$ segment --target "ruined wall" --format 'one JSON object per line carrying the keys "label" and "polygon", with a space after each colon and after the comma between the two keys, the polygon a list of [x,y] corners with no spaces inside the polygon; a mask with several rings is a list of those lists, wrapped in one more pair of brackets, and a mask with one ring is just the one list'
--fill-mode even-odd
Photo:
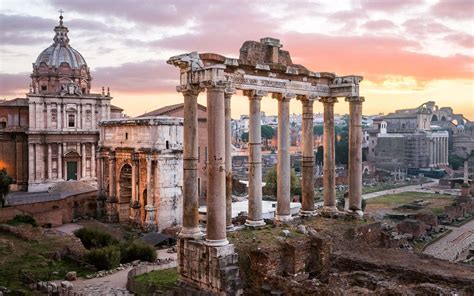
{"label": "ruined wall", "polygon": [[94,216],[96,212],[96,203],[97,191],[80,194],[59,200],[11,206],[4,208],[0,208],[0,223],[3,223],[19,214],[26,214],[30,215],[37,220],[37,224],[41,226],[49,224],[53,227],[59,226],[65,223],[71,223],[73,219],[82,216]]}

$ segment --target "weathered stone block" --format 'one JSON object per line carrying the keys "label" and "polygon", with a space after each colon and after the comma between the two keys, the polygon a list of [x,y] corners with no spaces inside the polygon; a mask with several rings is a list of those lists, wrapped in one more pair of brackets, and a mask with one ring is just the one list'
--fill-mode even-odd
{"label": "weathered stone block", "polygon": [[397,224],[397,229],[399,233],[406,234],[411,234],[415,238],[421,237],[422,235],[426,234],[426,224],[420,221],[409,219],[407,219]]}

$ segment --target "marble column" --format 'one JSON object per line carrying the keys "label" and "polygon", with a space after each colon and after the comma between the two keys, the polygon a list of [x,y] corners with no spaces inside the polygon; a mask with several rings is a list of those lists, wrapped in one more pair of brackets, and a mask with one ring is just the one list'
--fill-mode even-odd
{"label": "marble column", "polygon": [[223,246],[229,243],[226,237],[226,220],[225,177],[225,113],[224,94],[225,84],[221,82],[213,82],[213,84],[207,87],[207,118],[208,140],[208,160],[207,169],[208,173],[207,196],[207,203],[206,244],[210,246]]}
{"label": "marble column", "polygon": [[291,196],[290,195],[290,156],[289,152],[290,142],[289,108],[289,102],[293,95],[274,93],[273,97],[278,100],[278,143],[277,166],[277,209],[275,217],[275,220],[279,222],[286,222],[292,220],[290,209]]}
{"label": "marble column", "polygon": [[82,163],[81,167],[82,171],[81,179],[84,179],[86,176],[86,145],[84,142],[82,145],[81,143],[82,149]]}
{"label": "marble column", "polygon": [[35,144],[35,170],[36,180],[43,180],[44,176],[44,164],[43,151],[43,146],[40,144]]}
{"label": "marble column", "polygon": [[324,113],[323,138],[323,187],[324,211],[336,211],[336,200],[335,187],[336,183],[335,160],[335,137],[334,114],[334,104],[338,102],[337,98],[333,97],[325,97],[318,100],[323,103]]}
{"label": "marble column", "polygon": [[91,106],[91,118],[90,129],[96,130],[95,129],[97,128],[96,111],[96,105],[94,102]]}
{"label": "marble column", "polygon": [[[48,129],[52,127],[51,114],[51,103],[46,103],[46,114],[45,129]],[[51,179],[51,178],[48,174],[48,178]]]}
{"label": "marble column", "polygon": [[302,199],[302,205],[300,213],[303,216],[314,216],[314,154],[313,147],[314,143],[313,122],[313,109],[314,99],[306,96],[298,97],[302,104],[302,179],[301,183]]}
{"label": "marble column", "polygon": [[235,91],[234,89],[229,88],[225,90],[224,98],[225,108],[225,158],[226,180],[226,227],[228,231],[233,230],[232,217],[232,159],[232,142],[231,115],[231,98]]}
{"label": "marble column", "polygon": [[95,178],[96,176],[96,151],[95,144],[93,143],[92,142],[91,147],[90,168],[90,176],[91,178]]}
{"label": "marble column", "polygon": [[184,98],[184,132],[183,143],[184,147],[183,152],[183,226],[180,233],[180,237],[191,238],[201,238],[203,235],[199,227],[199,218],[198,173],[197,169],[198,161],[198,128],[197,99],[199,94],[202,89],[198,86],[192,86],[182,91]]}
{"label": "marble column", "polygon": [[58,179],[63,179],[62,166],[62,156],[63,158],[62,150],[62,146],[59,142],[57,145],[58,150],[57,161],[57,165]]}
{"label": "marble column", "polygon": [[151,155],[148,155],[147,158],[146,174],[147,188],[147,205],[145,206],[146,216],[146,230],[150,232],[156,230],[156,209],[154,205],[153,187],[152,180],[152,167],[153,159]]}
{"label": "marble column", "polygon": [[47,165],[48,179],[50,180],[54,179],[52,177],[52,148],[50,143],[48,143],[47,146]]}
{"label": "marble column", "polygon": [[248,216],[245,225],[249,227],[259,227],[265,225],[262,215],[262,169],[261,138],[261,103],[262,97],[267,93],[251,90],[249,91],[244,91],[244,93],[249,99],[249,140],[248,144],[249,150],[249,170],[248,201]]}
{"label": "marble column", "polygon": [[448,165],[449,163],[449,137],[445,137],[445,164]]}
{"label": "marble column", "polygon": [[116,198],[115,177],[115,166],[116,162],[115,153],[112,151],[109,158],[109,196],[113,198],[114,199]]}
{"label": "marble column", "polygon": [[349,127],[349,198],[349,211],[361,216],[363,215],[362,208],[362,136],[362,102],[364,102],[364,97],[349,97],[345,100],[349,102],[349,114],[350,118]]}
{"label": "marble column", "polygon": [[132,170],[131,175],[132,173],[131,180],[131,199],[133,205],[137,199],[136,198],[136,163],[133,159],[131,163]]}
{"label": "marble column", "polygon": [[147,197],[147,206],[151,206],[153,205],[152,186],[151,170],[152,168],[152,159],[150,155],[147,155],[146,175],[146,179]]}

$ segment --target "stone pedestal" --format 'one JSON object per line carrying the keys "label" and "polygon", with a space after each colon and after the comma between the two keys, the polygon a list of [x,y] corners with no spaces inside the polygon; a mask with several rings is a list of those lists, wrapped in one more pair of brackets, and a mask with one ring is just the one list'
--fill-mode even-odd
{"label": "stone pedestal", "polygon": [[209,291],[218,295],[240,295],[242,292],[240,288],[240,282],[239,269],[237,265],[238,259],[238,255],[235,251],[233,244],[228,244],[224,246],[208,246],[201,240],[191,240],[182,238],[178,240],[178,271],[180,279],[180,286],[187,286],[198,290]]}

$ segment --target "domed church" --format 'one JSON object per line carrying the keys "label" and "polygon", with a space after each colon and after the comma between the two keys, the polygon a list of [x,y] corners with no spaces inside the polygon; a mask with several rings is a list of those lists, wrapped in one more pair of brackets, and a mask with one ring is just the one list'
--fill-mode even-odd
{"label": "domed church", "polygon": [[[105,92],[103,87],[101,93],[91,93],[91,83],[92,79],[89,68],[84,58],[78,51],[71,47],[68,35],[69,29],[63,24],[63,17],[61,14],[59,23],[54,29],[53,44],[42,51],[34,62],[30,88],[26,99],[17,99],[0,103],[0,122],[2,114],[13,101],[21,108],[25,109],[28,123],[26,128],[21,118],[7,122],[3,127],[5,131],[14,130],[17,122],[26,132],[27,148],[15,152],[21,156],[14,159],[22,158],[27,159],[27,165],[18,165],[18,161],[9,165],[8,155],[0,155],[2,159],[6,159],[7,172],[14,177],[22,175],[20,170],[27,170],[27,190],[31,192],[46,191],[55,183],[71,180],[82,181],[97,186],[97,179],[96,151],[99,138],[98,121],[121,117],[122,108],[111,106],[111,98],[109,91]],[[18,186],[18,189],[26,189],[25,186]]]}

